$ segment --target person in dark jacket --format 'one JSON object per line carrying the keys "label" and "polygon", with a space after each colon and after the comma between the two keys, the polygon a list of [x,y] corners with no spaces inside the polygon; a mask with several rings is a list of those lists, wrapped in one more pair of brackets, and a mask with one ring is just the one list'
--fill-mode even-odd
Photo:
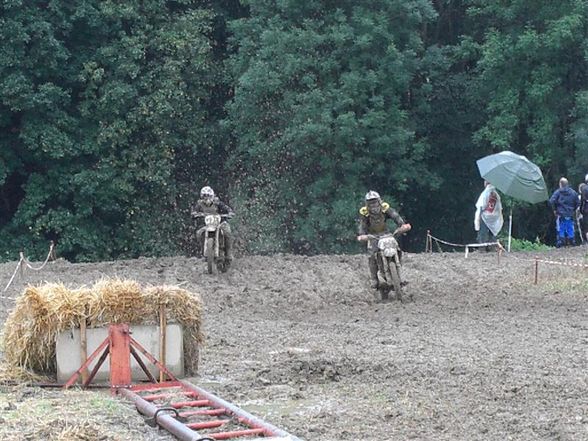
{"label": "person in dark jacket", "polygon": [[580,184],[579,189],[579,197],[580,203],[577,215],[580,222],[583,243],[588,245],[588,174],[586,174],[584,183]]}
{"label": "person in dark jacket", "polygon": [[[205,216],[217,214],[232,217],[234,213],[231,207],[221,201],[216,197],[212,188],[207,185],[200,190],[200,198],[192,209],[191,212],[192,217],[199,221],[201,225]],[[224,236],[225,250],[225,255],[228,261],[232,261],[232,239],[230,225],[226,222],[222,222],[219,227]],[[200,251],[203,247],[205,227],[201,227],[197,233],[197,238]]]}
{"label": "person in dark jacket", "polygon": [[371,287],[377,289],[379,285],[378,272],[377,264],[375,254],[377,251],[377,244],[373,241],[369,241],[368,235],[379,235],[390,232],[386,221],[390,219],[394,221],[398,227],[402,228],[401,232],[407,232],[411,230],[411,225],[405,222],[395,210],[391,208],[389,203],[383,202],[378,192],[370,191],[365,195],[365,205],[359,209],[360,217],[357,240],[360,241],[368,241],[368,264],[370,272],[371,282]]}
{"label": "person in dark jacket", "polygon": [[568,180],[563,176],[559,181],[559,189],[555,191],[549,200],[549,203],[556,217],[556,224],[557,240],[556,245],[558,248],[566,244],[575,245],[574,233],[574,214],[579,205],[579,201],[578,194],[568,184]]}

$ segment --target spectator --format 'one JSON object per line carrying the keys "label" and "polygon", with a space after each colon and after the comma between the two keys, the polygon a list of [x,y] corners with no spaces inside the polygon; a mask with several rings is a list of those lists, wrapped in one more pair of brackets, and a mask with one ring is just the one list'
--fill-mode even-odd
{"label": "spectator", "polygon": [[588,174],[586,174],[584,183],[580,184],[579,189],[579,199],[580,203],[578,211],[577,216],[580,221],[580,233],[582,236],[582,241],[586,244],[588,244]]}
{"label": "spectator", "polygon": [[556,217],[556,225],[557,239],[556,246],[559,247],[567,245],[575,245],[574,233],[574,213],[579,206],[579,202],[578,193],[569,187],[567,178],[563,177],[559,181],[559,188],[553,194],[549,200],[549,203]]}
{"label": "spectator", "polygon": [[[487,181],[484,181],[485,190],[480,195],[476,203],[476,209],[474,221],[474,228],[478,233],[477,237],[478,243],[483,243],[496,242],[499,233],[503,225],[503,220],[501,200],[499,195],[494,186]],[[488,246],[485,250],[489,250]]]}

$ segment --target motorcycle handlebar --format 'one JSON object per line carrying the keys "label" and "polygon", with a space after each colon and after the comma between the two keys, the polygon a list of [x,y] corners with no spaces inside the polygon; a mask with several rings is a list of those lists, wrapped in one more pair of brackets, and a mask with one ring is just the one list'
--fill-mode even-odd
{"label": "motorcycle handlebar", "polygon": [[[194,218],[202,218],[207,216],[209,214],[203,213],[191,213],[191,216]],[[221,218],[231,219],[234,215],[233,213],[228,213],[230,214],[220,214]]]}
{"label": "motorcycle handlebar", "polygon": [[399,233],[404,233],[408,232],[408,230],[404,230],[403,226],[399,227],[391,233],[386,233],[379,235],[369,234],[363,235],[366,239],[367,240],[377,240],[385,236],[392,236],[396,237]]}

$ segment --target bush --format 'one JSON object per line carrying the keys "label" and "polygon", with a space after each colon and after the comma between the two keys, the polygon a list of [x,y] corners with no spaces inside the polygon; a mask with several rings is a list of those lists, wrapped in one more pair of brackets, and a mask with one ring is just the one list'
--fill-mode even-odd
{"label": "bush", "polygon": [[[511,238],[511,251],[547,251],[553,248],[543,243],[537,237],[534,241],[530,241],[525,239],[521,239]],[[508,238],[504,238],[500,240],[504,244],[508,244]]]}

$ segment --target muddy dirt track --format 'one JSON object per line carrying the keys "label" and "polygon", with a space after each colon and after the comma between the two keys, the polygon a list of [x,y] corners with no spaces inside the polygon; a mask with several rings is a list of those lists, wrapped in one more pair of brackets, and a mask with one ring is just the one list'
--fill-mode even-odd
{"label": "muddy dirt track", "polygon": [[[495,254],[475,253],[466,259],[462,253],[406,254],[402,276],[409,281],[406,291],[414,296],[413,303],[377,303],[367,284],[365,256],[260,256],[236,259],[233,269],[226,275],[210,276],[204,273],[204,262],[185,257],[75,264],[57,260],[38,273],[29,271],[2,295],[15,297],[27,282],[60,281],[71,287],[89,285],[103,277],[131,278],[149,284],[175,284],[200,294],[204,302],[206,343],[201,352],[200,376],[192,381],[305,440],[322,441],[353,440],[588,440],[588,270],[540,264],[539,285],[533,285],[533,254],[515,253],[503,257],[499,265]],[[542,259],[585,261],[585,249],[579,248],[542,252]],[[17,262],[0,265],[0,280],[4,289]],[[1,297],[0,322],[4,322],[13,300]],[[148,427],[150,439],[171,439]]]}

